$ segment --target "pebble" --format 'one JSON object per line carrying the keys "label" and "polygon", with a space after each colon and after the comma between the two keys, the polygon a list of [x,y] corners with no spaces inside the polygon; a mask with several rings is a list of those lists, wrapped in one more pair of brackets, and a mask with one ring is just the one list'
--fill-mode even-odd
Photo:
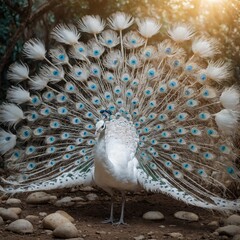
{"label": "pebble", "polygon": [[166,236],[171,236],[172,238],[183,239],[183,235],[181,233],[177,232],[173,232],[171,233],[167,233]]}
{"label": "pebble", "polygon": [[42,232],[43,234],[52,235],[53,231],[51,230],[45,229],[47,230],[45,230]]}
{"label": "pebble", "polygon": [[142,219],[153,220],[160,220],[164,219],[164,216],[161,212],[157,211],[150,211],[145,213],[144,213],[142,217],[144,218]]}
{"label": "pebble", "polygon": [[226,226],[227,225],[235,225],[240,226],[240,216],[236,214],[234,214],[230,216],[224,221],[224,225]]}
{"label": "pebble", "polygon": [[75,203],[73,202],[71,197],[65,197],[61,199],[57,201],[56,201],[54,205],[58,207],[68,207],[74,205]]}
{"label": "pebble", "polygon": [[66,212],[62,210],[59,210],[55,212],[58,213],[65,217],[66,218],[71,222],[74,222],[74,218],[71,216]]}
{"label": "pebble", "polygon": [[240,234],[240,226],[233,225],[229,225],[227,226],[221,227],[217,229],[216,228],[216,232],[220,233],[218,234],[221,235],[233,236],[239,234]]}
{"label": "pebble", "polygon": [[71,201],[77,202],[81,201],[85,202],[86,200],[84,198],[80,197],[75,197],[71,199],[73,200]]}
{"label": "pebble", "polygon": [[0,215],[0,226],[4,224],[4,221],[2,217]]}
{"label": "pebble", "polygon": [[3,219],[4,220],[9,220],[13,221],[18,219],[19,218],[17,214],[13,211],[10,209],[1,208],[0,211],[0,215]]}
{"label": "pebble", "polygon": [[14,212],[18,215],[20,215],[22,211],[22,209],[18,207],[9,207],[11,208],[7,208]]}
{"label": "pebble", "polygon": [[195,213],[183,211],[179,211],[175,213],[174,216],[176,218],[189,221],[193,222],[194,221],[198,221],[199,219],[198,215],[195,214]]}
{"label": "pebble", "polygon": [[29,204],[46,204],[50,202],[54,201],[58,198],[57,197],[44,192],[35,192],[33,193],[32,193],[27,197],[26,202]]}
{"label": "pebble", "polygon": [[78,238],[70,238],[67,240],[83,240],[85,239],[80,237]]}
{"label": "pebble", "polygon": [[35,215],[29,215],[24,218],[29,221],[33,224],[35,224],[39,222],[39,217]]}
{"label": "pebble", "polygon": [[39,212],[39,216],[43,217],[47,216],[47,213],[45,212]]}
{"label": "pebble", "polygon": [[62,215],[58,213],[54,213],[50,214],[43,219],[43,227],[48,229],[53,230],[59,226],[65,223],[70,222],[67,218]]}
{"label": "pebble", "polygon": [[32,224],[28,221],[24,219],[19,219],[13,222],[8,225],[7,230],[17,233],[25,233],[23,234],[29,233],[33,233],[33,228]]}
{"label": "pebble", "polygon": [[240,240],[240,234],[238,234],[234,236],[232,240]]}
{"label": "pebble", "polygon": [[94,193],[90,193],[86,195],[87,200],[92,201],[94,201],[98,199],[98,196]]}
{"label": "pebble", "polygon": [[70,222],[66,222],[56,227],[54,231],[53,230],[53,235],[56,237],[67,239],[71,238],[75,238],[78,237],[78,233],[79,235],[77,228]]}
{"label": "pebble", "polygon": [[208,223],[208,227],[209,226],[219,227],[219,222],[217,221],[210,221],[212,222]]}
{"label": "pebble", "polygon": [[6,200],[6,204],[12,206],[18,206],[22,204],[21,200],[19,199],[14,198],[10,198]]}
{"label": "pebble", "polygon": [[134,240],[144,240],[145,239],[144,235],[140,235],[136,237],[134,237]]}

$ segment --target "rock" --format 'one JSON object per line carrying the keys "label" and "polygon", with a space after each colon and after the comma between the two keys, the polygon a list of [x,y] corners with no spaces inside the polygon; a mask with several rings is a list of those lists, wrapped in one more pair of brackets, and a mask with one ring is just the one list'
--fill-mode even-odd
{"label": "rock", "polygon": [[12,206],[20,206],[22,203],[20,199],[12,198],[10,198],[6,200],[6,204]]}
{"label": "rock", "polygon": [[65,197],[55,202],[55,206],[60,207],[67,207],[71,206],[75,204],[76,203],[72,202],[72,198],[70,197]]}
{"label": "rock", "polygon": [[169,236],[173,237],[171,238],[183,239],[183,235],[181,233],[177,232],[171,232],[173,233],[168,233],[165,235]]}
{"label": "rock", "polygon": [[10,209],[1,208],[0,211],[0,215],[3,219],[4,220],[8,220],[13,221],[18,219],[19,218],[17,214],[13,211]]}
{"label": "rock", "polygon": [[68,219],[59,213],[53,213],[51,214],[50,214],[43,219],[43,227],[48,229],[53,230],[59,226],[65,223],[70,222]]}
{"label": "rock", "polygon": [[240,234],[238,234],[234,236],[232,240],[240,240]]}
{"label": "rock", "polygon": [[43,234],[52,235],[53,231],[51,230],[45,230],[42,232]]}
{"label": "rock", "polygon": [[43,217],[47,216],[47,213],[45,212],[39,212],[39,216]]}
{"label": "rock", "polygon": [[240,227],[238,226],[233,225],[229,225],[227,226],[221,227],[217,229],[216,228],[216,232],[220,233],[218,234],[221,235],[233,236],[239,234],[240,234]]}
{"label": "rock", "polygon": [[66,218],[71,222],[74,222],[74,218],[72,217],[66,212],[62,210],[59,210],[55,212],[58,213],[65,217]]}
{"label": "rock", "polygon": [[39,223],[39,217],[34,215],[29,215],[24,218],[29,221],[33,224]]}
{"label": "rock", "polygon": [[62,224],[57,227],[56,228],[53,232],[53,235],[56,237],[67,239],[71,238],[75,238],[78,237],[78,233],[79,234],[77,229],[71,222],[67,222]]}
{"label": "rock", "polygon": [[86,195],[86,199],[90,201],[94,201],[98,199],[98,196],[94,193],[90,193]]}
{"label": "rock", "polygon": [[32,224],[28,221],[24,219],[19,219],[13,222],[8,225],[7,230],[17,233],[25,233],[23,234],[29,233],[33,233],[33,228]]}
{"label": "rock", "polygon": [[174,216],[175,217],[179,219],[185,220],[193,222],[194,221],[198,221],[199,219],[198,215],[195,214],[195,213],[183,211],[179,211],[175,213]]}
{"label": "rock", "polygon": [[150,211],[145,213],[144,213],[142,217],[144,218],[142,219],[153,220],[160,220],[164,219],[164,216],[161,212],[157,211]]}
{"label": "rock", "polygon": [[219,227],[219,222],[217,221],[210,221],[212,222],[208,223],[208,227],[209,226]]}
{"label": "rock", "polygon": [[72,201],[77,202],[82,201],[80,202],[85,202],[86,200],[84,198],[80,197],[76,197],[72,198]]}
{"label": "rock", "polygon": [[26,202],[29,204],[46,204],[58,198],[55,196],[53,196],[44,192],[35,192],[33,193],[32,193],[27,197]]}
{"label": "rock", "polygon": [[224,225],[226,226],[227,225],[235,225],[240,226],[240,216],[236,214],[234,214],[230,216],[224,221]]}
{"label": "rock", "polygon": [[142,235],[138,235],[140,236],[134,237],[134,240],[144,240],[146,238]]}
{"label": "rock", "polygon": [[14,212],[18,215],[20,215],[22,211],[22,209],[18,207],[10,207],[12,208],[7,208]]}
{"label": "rock", "polygon": [[0,215],[0,226],[4,224],[4,221],[2,217]]}

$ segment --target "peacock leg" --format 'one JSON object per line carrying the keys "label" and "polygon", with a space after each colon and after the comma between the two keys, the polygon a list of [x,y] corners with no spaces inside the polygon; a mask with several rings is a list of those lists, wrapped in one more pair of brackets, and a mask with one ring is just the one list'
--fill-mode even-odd
{"label": "peacock leg", "polygon": [[119,221],[115,223],[116,225],[125,224],[126,224],[124,221],[124,211],[126,198],[125,197],[125,192],[122,192],[122,200],[121,215]]}
{"label": "peacock leg", "polygon": [[114,198],[112,194],[111,197],[111,207],[110,214],[110,218],[103,221],[101,222],[105,224],[109,223],[113,224],[113,212]]}

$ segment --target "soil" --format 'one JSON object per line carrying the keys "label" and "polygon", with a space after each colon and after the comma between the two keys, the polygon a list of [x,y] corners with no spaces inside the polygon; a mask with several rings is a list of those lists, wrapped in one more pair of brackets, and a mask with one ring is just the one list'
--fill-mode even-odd
{"label": "soil", "polygon": [[[167,234],[177,232],[183,235],[182,239],[189,240],[207,239],[208,240],[227,239],[212,234],[217,227],[207,225],[212,221],[218,220],[223,217],[218,213],[205,210],[192,206],[188,206],[181,202],[160,194],[146,193],[128,194],[125,212],[125,219],[127,225],[114,226],[114,225],[100,223],[105,218],[109,217],[110,207],[110,198],[104,193],[97,190],[93,191],[99,196],[99,200],[82,202],[69,207],[57,207],[52,204],[36,205],[30,205],[25,203],[26,195],[21,195],[13,196],[22,200],[22,210],[21,218],[31,215],[39,215],[39,212],[45,212],[49,214],[61,209],[65,211],[75,219],[76,226],[80,233],[79,237],[85,238],[83,240],[100,239],[108,240],[121,239],[119,240],[130,239],[142,235],[147,239],[174,239]],[[34,224],[34,234],[19,235],[5,230],[6,226],[0,226],[0,239],[23,240],[44,240],[53,239],[52,234],[47,234],[46,230],[42,228],[41,222]],[[173,216],[176,211],[188,211],[196,213],[200,218],[198,222],[188,222],[183,220],[177,219]],[[161,211],[164,215],[166,219],[159,221],[153,221],[143,220],[142,215],[148,211]],[[83,197],[90,193],[87,191],[80,191],[76,192],[53,192],[59,199],[65,196],[69,196],[73,197],[78,196]],[[114,207],[114,215],[119,218],[121,206],[120,197]],[[1,207],[7,207],[2,202]]]}

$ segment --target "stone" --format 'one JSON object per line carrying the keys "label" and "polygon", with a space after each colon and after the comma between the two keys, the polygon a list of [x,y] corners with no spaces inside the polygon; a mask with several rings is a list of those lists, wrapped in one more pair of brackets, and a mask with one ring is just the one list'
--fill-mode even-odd
{"label": "stone", "polygon": [[168,233],[165,235],[169,236],[173,237],[171,238],[183,239],[183,235],[181,233],[177,232],[171,232],[173,233]]}
{"label": "stone", "polygon": [[29,221],[33,224],[39,223],[39,217],[35,215],[28,215],[24,218]]}
{"label": "stone", "polygon": [[23,234],[29,233],[33,233],[34,230],[32,224],[28,221],[24,219],[19,219],[13,222],[8,225],[7,230],[17,233],[25,233]]}
{"label": "stone", "polygon": [[90,201],[94,201],[98,199],[98,198],[97,194],[93,193],[90,193],[86,195],[86,199]]}
{"label": "stone", "polygon": [[12,198],[10,198],[6,200],[6,204],[12,206],[20,206],[22,203],[20,199]]}
{"label": "stone", "polygon": [[18,207],[9,207],[11,208],[7,208],[14,212],[18,215],[20,215],[22,211],[22,209]]}
{"label": "stone", "polygon": [[43,219],[43,227],[48,229],[53,230],[59,226],[65,223],[70,222],[68,219],[59,213],[53,213],[51,214],[50,214]]}
{"label": "stone", "polygon": [[26,202],[29,204],[46,204],[54,200],[55,199],[57,199],[57,197],[44,192],[33,192],[35,193],[32,193],[27,197]]}
{"label": "stone", "polygon": [[13,211],[10,209],[1,208],[0,211],[0,215],[3,219],[4,220],[8,220],[13,221],[19,219],[18,215]]}
{"label": "stone", "polygon": [[232,240],[240,240],[240,234],[238,234],[234,236]]}
{"label": "stone", "polygon": [[80,202],[85,202],[86,200],[84,198],[80,197],[76,197],[72,198],[72,201],[77,202],[82,201]]}
{"label": "stone", "polygon": [[235,235],[240,234],[240,226],[232,225],[226,225],[228,226],[221,227],[217,229],[216,228],[216,232],[220,233],[218,234],[221,235],[226,235],[231,237]]}
{"label": "stone", "polygon": [[150,211],[145,213],[144,213],[142,217],[144,218],[142,219],[151,220],[160,220],[164,219],[164,216],[161,212],[157,211]]}
{"label": "stone", "polygon": [[219,222],[217,221],[210,221],[212,222],[208,223],[208,227],[209,226],[219,227]]}
{"label": "stone", "polygon": [[193,222],[194,221],[198,221],[199,219],[198,215],[195,214],[195,213],[183,211],[179,211],[175,213],[174,216],[176,218],[189,221]]}
{"label": "stone", "polygon": [[78,233],[79,234],[77,229],[71,222],[67,222],[62,224],[58,226],[57,226],[53,232],[53,236],[60,238],[68,239],[70,238],[74,238],[78,237]]}
{"label": "stone", "polygon": [[4,224],[4,221],[2,217],[0,215],[0,226]]}
{"label": "stone", "polygon": [[224,221],[224,223],[225,227],[227,225],[235,225],[240,226],[240,215],[234,214],[230,216]]}
{"label": "stone", "polygon": [[46,212],[39,212],[39,216],[44,217],[48,215]]}
{"label": "stone", "polygon": [[65,197],[55,202],[55,206],[60,207],[67,207],[71,206],[75,204],[76,203],[72,202],[72,198],[70,197]]}
{"label": "stone", "polygon": [[43,234],[52,235],[53,231],[51,230],[45,229],[47,230],[45,230],[42,232]]}
{"label": "stone", "polygon": [[77,238],[70,238],[67,240],[84,240],[84,238],[79,237]]}
{"label": "stone", "polygon": [[144,235],[140,235],[136,237],[134,237],[134,240],[144,240],[145,239]]}
{"label": "stone", "polygon": [[59,210],[55,212],[58,213],[67,218],[70,222],[74,222],[74,218],[71,216],[66,212],[62,210]]}

